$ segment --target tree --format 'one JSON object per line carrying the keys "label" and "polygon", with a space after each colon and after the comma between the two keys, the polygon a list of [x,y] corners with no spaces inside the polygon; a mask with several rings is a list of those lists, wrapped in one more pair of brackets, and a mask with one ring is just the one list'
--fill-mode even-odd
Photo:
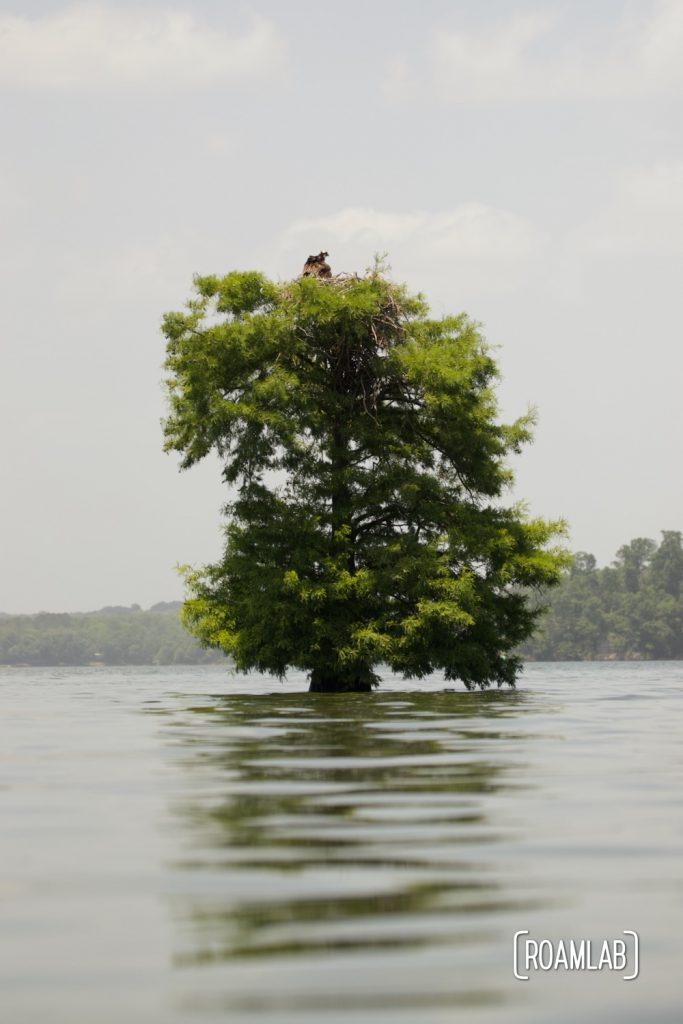
{"label": "tree", "polygon": [[165,448],[179,452],[185,469],[214,451],[223,462],[223,478],[236,492],[229,506],[224,556],[217,564],[185,573],[189,592],[183,619],[202,642],[231,654],[237,667],[282,675],[290,665],[309,672],[311,691],[368,691],[379,681],[374,668],[383,663],[407,677],[421,677],[440,667],[448,679],[460,678],[467,687],[514,684],[520,663],[514,649],[531,633],[542,609],[530,605],[527,590],[557,583],[566,555],[551,543],[564,524],[528,518],[523,508],[501,501],[512,475],[504,460],[530,440],[532,413],[509,425],[499,424],[493,387],[498,371],[476,324],[463,314],[433,320],[423,299],[386,279],[379,264],[364,277],[304,278],[277,285],[255,271],[195,278],[195,294],[184,311],[164,316],[170,410],[165,423]]}
{"label": "tree", "polygon": [[537,660],[589,660],[593,658],[638,659],[674,659],[683,657],[683,532],[663,531],[660,546],[648,538],[636,538],[620,548],[612,565],[598,570],[594,556],[581,551],[575,555],[573,564],[553,598],[549,613],[535,637],[523,646],[522,654]]}
{"label": "tree", "polygon": [[595,572],[597,564],[596,558],[593,554],[582,551],[574,553],[572,562],[569,568],[569,573],[570,577],[583,576],[587,576]]}
{"label": "tree", "polygon": [[639,590],[646,569],[650,564],[653,556],[657,549],[657,544],[649,538],[636,538],[628,544],[624,545],[618,550],[613,565],[620,572],[625,590],[634,593]]}
{"label": "tree", "polygon": [[650,575],[652,584],[674,598],[679,598],[683,590],[683,535],[680,531],[664,530],[662,534],[662,540],[658,548],[651,558],[650,567]]}

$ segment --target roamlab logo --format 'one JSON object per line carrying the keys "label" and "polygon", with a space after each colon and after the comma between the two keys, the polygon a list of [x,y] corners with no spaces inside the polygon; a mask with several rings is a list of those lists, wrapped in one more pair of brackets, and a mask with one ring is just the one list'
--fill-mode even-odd
{"label": "roamlab logo", "polygon": [[607,938],[599,941],[587,939],[552,940],[548,938],[537,939],[532,937],[529,930],[520,930],[514,933],[513,946],[513,969],[515,978],[527,982],[533,972],[568,971],[606,971],[620,973],[624,981],[634,981],[639,975],[639,936],[635,931],[627,930],[622,931],[623,938]]}

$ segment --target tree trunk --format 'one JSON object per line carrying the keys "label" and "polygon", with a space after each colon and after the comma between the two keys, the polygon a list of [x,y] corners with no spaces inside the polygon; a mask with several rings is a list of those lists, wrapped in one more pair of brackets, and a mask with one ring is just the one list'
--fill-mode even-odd
{"label": "tree trunk", "polygon": [[372,692],[373,687],[377,684],[372,674],[365,675],[347,676],[340,675],[333,672],[325,672],[315,668],[311,673],[309,691],[313,693],[329,693],[358,692],[367,693]]}
{"label": "tree trunk", "polygon": [[333,549],[339,545],[347,551],[347,565],[349,572],[353,574],[356,570],[352,521],[352,499],[347,477],[349,469],[349,442],[346,430],[338,421],[332,429],[332,444],[330,453],[332,472],[331,505],[331,526],[333,535],[343,535],[343,540],[338,539],[333,545]]}
{"label": "tree trunk", "polygon": [[[329,453],[331,467],[330,509],[331,543],[331,555],[343,557],[349,573],[355,574],[356,566],[352,520],[353,503],[349,480],[350,467],[348,425],[338,413],[331,425]],[[345,672],[338,664],[337,651],[330,644],[324,655],[327,664],[313,669],[310,678],[309,693],[369,693],[379,682],[371,670],[362,668]],[[343,380],[343,372],[335,385],[340,394],[348,393],[348,384]],[[340,361],[340,367],[344,369],[345,361]]]}

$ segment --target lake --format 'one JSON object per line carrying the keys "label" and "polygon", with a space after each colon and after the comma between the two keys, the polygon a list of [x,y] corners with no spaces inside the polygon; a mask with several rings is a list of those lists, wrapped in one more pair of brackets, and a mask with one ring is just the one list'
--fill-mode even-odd
{"label": "lake", "polygon": [[[682,1018],[683,892],[683,663],[529,664],[516,690],[469,693],[435,677],[421,684],[389,678],[373,695],[308,695],[300,675],[282,684],[268,678],[230,676],[220,667],[49,669],[1,668],[0,986],[4,1020],[17,1024],[214,1024],[416,1024],[605,1021],[678,1024]],[[513,976],[513,935],[520,930],[552,942],[591,939],[595,947],[632,929],[640,938],[640,974],[631,982],[616,971],[533,970],[527,982]]]}

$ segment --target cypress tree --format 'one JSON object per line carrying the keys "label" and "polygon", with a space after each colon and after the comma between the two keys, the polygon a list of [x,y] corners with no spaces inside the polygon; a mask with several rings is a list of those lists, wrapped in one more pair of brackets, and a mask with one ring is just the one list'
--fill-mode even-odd
{"label": "cypress tree", "polygon": [[204,644],[220,648],[242,669],[283,675],[290,666],[308,672],[312,692],[368,691],[378,682],[377,667],[384,664],[407,677],[422,677],[437,669],[469,688],[514,683],[520,664],[515,648],[530,635],[541,610],[528,593],[557,583],[567,556],[553,544],[564,524],[528,517],[523,507],[504,501],[512,476],[505,459],[531,439],[532,413],[509,424],[499,423],[494,389],[498,370],[477,324],[464,314],[433,319],[423,298],[386,279],[379,264],[365,276],[307,277],[279,284],[254,271],[195,278],[195,293],[185,310],[164,316],[169,413],[164,425],[166,449],[180,452],[184,469],[217,452],[232,499],[227,506],[226,545],[219,563],[186,572],[185,622]]}

